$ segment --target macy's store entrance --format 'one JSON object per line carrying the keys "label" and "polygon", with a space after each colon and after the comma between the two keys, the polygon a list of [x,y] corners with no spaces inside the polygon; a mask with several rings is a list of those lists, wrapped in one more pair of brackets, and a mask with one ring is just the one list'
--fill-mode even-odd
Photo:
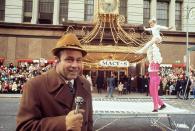
{"label": "macy's store entrance", "polygon": [[116,84],[118,84],[118,82],[126,77],[129,77],[129,73],[132,76],[137,74],[137,71],[136,64],[131,64],[127,61],[109,60],[101,60],[98,66],[84,66],[83,74],[86,78],[86,76],[90,76],[92,81],[93,87],[95,87],[97,83],[97,78],[99,77],[101,78],[103,82],[103,87],[101,88],[105,89],[107,88],[107,84],[106,82],[107,78],[111,77],[111,75],[113,72],[116,80]]}
{"label": "macy's store entrance", "polygon": [[[135,76],[135,75],[139,74],[140,67],[135,63],[139,62],[145,58],[145,55],[137,54],[133,53],[134,47],[126,46],[116,46],[108,45],[104,46],[102,45],[94,46],[96,45],[93,45],[89,46],[84,46],[84,47],[88,52],[86,56],[84,57],[83,73],[86,77],[86,75],[90,76],[94,87],[96,84],[96,80],[98,76],[104,79],[104,83],[106,83],[106,79],[111,76],[111,73],[114,73],[117,80],[117,82],[125,76],[129,76],[131,73],[131,76]],[[104,84],[104,87],[106,87],[106,84]]]}
{"label": "macy's store entrance", "polygon": [[97,78],[100,77],[102,79],[104,87],[103,85],[103,89],[106,89],[107,85],[106,82],[107,78],[111,77],[111,74],[114,73],[115,75],[116,81],[118,85],[118,82],[121,78],[125,76],[127,71],[122,69],[118,70],[105,69],[93,70],[95,69],[89,70],[85,69],[83,72],[84,76],[86,77],[87,75],[91,77],[92,83],[94,88],[96,86]]}

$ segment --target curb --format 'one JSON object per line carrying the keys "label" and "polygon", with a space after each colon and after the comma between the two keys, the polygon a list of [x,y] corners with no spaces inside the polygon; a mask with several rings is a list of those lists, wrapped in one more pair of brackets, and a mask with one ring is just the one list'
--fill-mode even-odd
{"label": "curb", "polygon": [[[149,96],[144,96],[140,94],[141,95],[135,95],[121,96],[114,96],[114,98],[121,99],[151,99],[151,97]],[[22,94],[0,94],[0,98],[18,98],[22,97]],[[177,97],[175,96],[160,96],[161,99],[177,99]],[[96,98],[100,97],[101,98],[106,98],[104,94],[99,95],[97,94],[92,94],[92,97]]]}

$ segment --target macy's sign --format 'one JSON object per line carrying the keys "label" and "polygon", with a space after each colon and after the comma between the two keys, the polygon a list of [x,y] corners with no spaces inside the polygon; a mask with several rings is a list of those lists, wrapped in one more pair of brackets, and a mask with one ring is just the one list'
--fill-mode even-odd
{"label": "macy's sign", "polygon": [[102,66],[106,66],[115,67],[129,67],[129,62],[127,61],[111,60],[102,60],[98,63]]}

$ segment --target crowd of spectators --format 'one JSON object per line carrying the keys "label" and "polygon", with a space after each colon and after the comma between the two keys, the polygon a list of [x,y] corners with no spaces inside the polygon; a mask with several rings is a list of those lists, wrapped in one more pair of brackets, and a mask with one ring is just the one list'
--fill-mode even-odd
{"label": "crowd of spectators", "polygon": [[190,94],[194,96],[192,97],[195,98],[195,70],[191,68],[189,73],[189,77],[188,74],[186,77],[185,68],[181,67],[174,68],[172,67],[165,67],[167,68],[162,68],[161,73],[161,85],[163,89],[164,93],[164,94],[171,95],[176,95],[178,99],[179,98],[186,99],[186,100],[190,98],[189,97]]}
{"label": "crowd of spectators", "polygon": [[25,82],[29,79],[41,74],[42,73],[48,70],[52,67],[52,64],[45,64],[35,63],[31,64],[24,62],[26,63],[21,63],[17,65],[19,66],[14,66],[11,62],[8,66],[2,65],[0,65],[0,93],[22,93],[23,86]]}
{"label": "crowd of spectators", "polygon": [[187,86],[187,91],[190,90],[188,91],[192,90],[192,83],[194,83],[195,81],[194,82],[195,77],[195,73],[194,70],[191,69],[189,77],[189,81],[187,83],[188,78],[185,74],[185,68],[181,67],[174,68],[172,67],[163,67],[161,70],[161,85],[165,94],[174,95],[178,95],[178,94],[181,90],[185,90]]}
{"label": "crowd of spectators", "polygon": [[[41,74],[41,73],[45,72],[54,66],[53,64],[39,63],[29,63],[23,62],[25,63],[21,63],[16,66],[11,63],[7,66],[3,65],[0,65],[0,93],[22,93],[23,86],[25,82],[29,79]],[[160,71],[161,77],[161,82],[160,87],[159,94],[174,95],[178,95],[178,91],[185,89],[187,83],[186,80],[185,72],[185,68],[181,67],[174,68],[172,67],[161,67],[161,73]],[[124,90],[125,94],[132,92],[146,93],[148,96],[149,78],[147,75],[140,75],[136,76],[120,76],[118,83],[121,82],[123,85]],[[190,76],[190,85],[195,85],[195,74],[194,70],[191,70]],[[92,86],[97,86],[98,92],[100,92],[99,88],[103,86],[101,82],[97,82]],[[190,90],[194,90],[192,86],[189,86]],[[118,78],[116,78],[116,85],[118,86],[117,82]],[[100,86],[98,86],[98,83],[100,83]]]}
{"label": "crowd of spectators", "polygon": [[[186,97],[184,98],[188,99],[188,94],[192,92],[194,92],[195,94],[195,74],[194,70],[191,70],[190,75],[189,82],[187,77],[185,74],[185,68],[183,67],[161,67],[160,73],[161,79],[161,81],[159,89],[159,95],[177,95],[179,98],[179,93],[181,93],[181,91],[186,92]],[[129,88],[130,88],[129,92],[135,92],[142,93],[146,93],[147,96],[149,92],[149,78],[147,74],[147,72],[145,75],[130,76],[130,78],[126,79],[128,80],[124,79],[118,81],[124,83],[123,87],[124,87],[125,90]],[[128,82],[129,86],[125,86],[125,82]],[[120,86],[120,91],[121,89],[121,84]],[[121,78],[123,78],[122,76]]]}

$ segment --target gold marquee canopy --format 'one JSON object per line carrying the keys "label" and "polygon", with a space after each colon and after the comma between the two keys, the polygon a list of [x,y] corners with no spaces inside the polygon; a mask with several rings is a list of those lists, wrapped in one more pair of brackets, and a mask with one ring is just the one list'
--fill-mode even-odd
{"label": "gold marquee canopy", "polygon": [[[118,14],[98,14],[98,16],[95,22],[95,24],[92,30],[87,29],[85,26],[83,26],[80,34],[81,38],[80,41],[84,49],[87,50],[88,54],[87,55],[84,59],[84,66],[97,67],[99,66],[99,61],[107,59],[113,60],[128,61],[129,63],[133,63],[141,61],[146,56],[143,54],[136,54],[135,52],[139,49],[147,42],[149,38],[145,33],[146,32],[140,33],[136,32],[135,30],[136,26],[131,28],[126,27],[126,29],[123,29],[121,25],[124,24],[125,19],[124,18],[124,17]],[[69,29],[68,27],[66,32],[68,32],[70,28]],[[99,40],[99,42],[96,41]]]}
{"label": "gold marquee canopy", "polygon": [[[83,27],[82,31],[85,32],[83,38],[80,40],[82,44],[91,44],[91,41],[95,38],[99,37],[99,44],[103,44],[103,40],[107,34],[111,34],[111,38],[113,39],[115,45],[118,45],[119,43],[123,43],[124,46],[138,47],[145,43],[147,40],[148,42],[148,37],[145,37],[145,33],[141,33],[140,35],[134,31],[136,27],[137,26],[129,28],[126,32],[122,27],[121,24],[124,24],[125,20],[124,16],[117,14],[99,14],[96,20],[95,25],[92,31],[84,30],[87,28]],[[108,31],[109,29],[109,33]]]}
{"label": "gold marquee canopy", "polygon": [[141,55],[133,53],[131,53],[138,49],[135,48],[137,47],[130,47],[118,46],[114,46],[110,45],[106,46],[101,45],[95,46],[91,45],[91,46],[84,45],[86,46],[83,46],[88,52],[84,59],[84,66],[97,67],[95,68],[99,67],[99,62],[102,60],[116,60],[125,61],[129,61],[129,63],[133,63],[138,62],[144,59],[145,57],[145,55]]}

